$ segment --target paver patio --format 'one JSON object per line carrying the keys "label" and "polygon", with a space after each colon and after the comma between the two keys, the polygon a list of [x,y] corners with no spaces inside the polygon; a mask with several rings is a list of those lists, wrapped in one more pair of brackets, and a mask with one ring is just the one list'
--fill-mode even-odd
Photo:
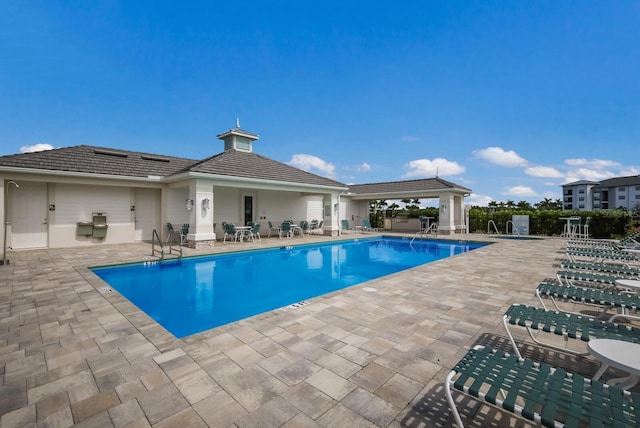
{"label": "paver patio", "polygon": [[[454,425],[444,397],[442,382],[452,366],[475,344],[508,348],[500,317],[512,303],[538,304],[533,291],[539,282],[554,275],[566,241],[558,238],[521,241],[496,239],[490,235],[458,235],[450,239],[494,241],[490,246],[388,276],[309,300],[311,304],[289,311],[276,310],[178,340],[116,292],[101,288],[106,285],[87,268],[92,266],[150,259],[150,243],[48,250],[9,251],[10,265],[0,267],[0,425],[4,427],[34,426],[45,427],[85,426],[90,427],[374,427],[426,427]],[[500,411],[460,396],[463,417],[474,426],[529,426],[524,422]],[[528,346],[523,354],[593,376],[598,367],[594,361]],[[208,251],[185,249],[187,255],[283,245],[277,237],[254,243],[219,243]],[[336,238],[314,236],[287,240],[287,244],[330,240]]]}

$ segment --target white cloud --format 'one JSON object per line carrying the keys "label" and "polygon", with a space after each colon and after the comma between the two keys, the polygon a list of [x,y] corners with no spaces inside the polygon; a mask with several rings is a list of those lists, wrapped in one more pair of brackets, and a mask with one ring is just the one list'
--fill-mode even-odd
{"label": "white cloud", "polygon": [[536,177],[549,178],[560,178],[564,176],[563,174],[554,168],[550,167],[540,166],[530,167],[525,169],[525,173],[530,176]]}
{"label": "white cloud", "polygon": [[638,169],[634,167],[628,167],[621,170],[620,169],[620,174],[621,176],[625,176],[640,175],[640,169]]}
{"label": "white cloud", "polygon": [[465,170],[465,168],[457,163],[441,158],[437,158],[432,160],[426,159],[420,159],[411,161],[404,166],[409,168],[409,170],[403,177],[404,178],[420,176],[448,176],[462,174]]}
{"label": "white cloud", "polygon": [[367,172],[371,170],[371,166],[368,163],[364,162],[361,165],[357,166],[357,171],[360,172]]}
{"label": "white cloud", "polygon": [[23,146],[20,148],[20,152],[23,153],[39,152],[40,151],[52,150],[53,148],[54,147],[49,144],[43,143],[39,144],[37,144],[30,146]]}
{"label": "white cloud", "polygon": [[404,136],[403,138],[402,136],[402,140],[406,142],[419,142],[420,140],[420,138],[419,137],[411,136]]}
{"label": "white cloud", "polygon": [[501,194],[508,196],[525,197],[533,197],[538,195],[533,189],[527,186],[516,186],[509,188]]}
{"label": "white cloud", "polygon": [[335,167],[333,164],[329,163],[318,157],[306,154],[294,154],[288,164],[308,172],[319,173],[320,175],[324,175],[328,177],[335,177]]}
{"label": "white cloud", "polygon": [[528,161],[520,156],[514,151],[506,151],[500,147],[489,147],[487,148],[473,151],[472,153],[475,157],[490,163],[506,167],[525,167],[528,165]]}
{"label": "white cloud", "polygon": [[574,170],[568,171],[566,175],[568,181],[566,182],[571,182],[580,180],[599,181],[617,176],[613,172],[586,168],[579,168]]}
{"label": "white cloud", "polygon": [[494,199],[489,196],[485,195],[478,194],[472,193],[469,197],[465,198],[465,203],[476,206],[487,207],[490,202],[494,200]]}
{"label": "white cloud", "polygon": [[599,169],[610,167],[617,167],[621,164],[615,161],[607,160],[596,159],[588,160],[584,158],[575,158],[573,159],[569,159],[565,160],[565,164],[572,166],[582,166],[594,168]]}

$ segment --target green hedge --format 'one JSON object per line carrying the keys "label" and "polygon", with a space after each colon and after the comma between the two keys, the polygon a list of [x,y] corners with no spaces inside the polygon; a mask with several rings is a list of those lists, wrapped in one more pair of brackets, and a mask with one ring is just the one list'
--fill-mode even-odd
{"label": "green hedge", "polygon": [[[534,235],[559,236],[563,231],[566,220],[560,220],[564,217],[577,216],[581,217],[581,224],[584,224],[587,217],[591,217],[589,225],[589,234],[591,238],[616,239],[626,235],[639,226],[639,221],[631,217],[628,212],[621,210],[604,210],[588,212],[582,211],[571,212],[558,210],[533,210],[529,211],[504,209],[498,210],[486,208],[472,208],[469,213],[470,227],[470,232],[487,232],[489,220],[493,220],[501,234],[506,233],[507,222],[512,220],[512,215],[529,215],[529,234]],[[511,233],[511,225],[509,225],[509,233]]]}

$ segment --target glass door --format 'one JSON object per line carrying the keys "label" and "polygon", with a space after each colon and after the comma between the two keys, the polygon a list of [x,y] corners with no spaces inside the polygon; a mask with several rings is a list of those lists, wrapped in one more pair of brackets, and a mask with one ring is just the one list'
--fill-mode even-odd
{"label": "glass door", "polygon": [[253,196],[244,196],[244,225],[247,225],[248,222],[252,222],[253,220]]}

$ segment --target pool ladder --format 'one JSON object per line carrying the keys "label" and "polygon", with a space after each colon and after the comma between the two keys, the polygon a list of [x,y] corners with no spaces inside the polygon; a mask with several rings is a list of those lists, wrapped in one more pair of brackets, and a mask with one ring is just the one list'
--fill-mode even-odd
{"label": "pool ladder", "polygon": [[506,224],[506,234],[508,234],[509,230],[509,224],[511,224],[512,234],[516,234],[519,238],[520,236],[519,228],[514,225],[513,221],[509,220]]}
{"label": "pool ladder", "polygon": [[493,226],[493,230],[495,230],[495,233],[499,235],[500,233],[494,220],[490,220],[488,221],[487,230],[487,234],[491,233],[491,226]]}
{"label": "pool ladder", "polygon": [[[180,261],[182,260],[183,254],[182,246],[181,242],[181,238],[178,238],[178,243],[176,249],[172,244],[174,236],[174,232],[170,232],[168,243],[168,254],[165,254],[165,250],[164,246],[161,241],[156,229],[154,229],[152,236],[152,256],[159,257],[160,261],[164,262],[167,257],[176,258]],[[160,249],[156,249],[156,245],[158,245]]]}
{"label": "pool ladder", "polygon": [[410,246],[412,245],[415,239],[419,236],[420,236],[422,240],[424,236],[425,238],[429,233],[433,233],[437,238],[438,223],[434,222],[426,229],[421,228],[418,232],[417,231],[410,242]]}
{"label": "pool ladder", "polygon": [[[520,232],[519,228],[514,225],[513,221],[510,220],[506,222],[506,227],[505,232],[508,236],[509,232],[509,225],[511,225],[511,228],[512,234],[516,235],[520,238]],[[493,225],[493,229],[497,235],[500,235],[500,233],[495,222],[493,220],[489,220],[488,223],[487,230],[487,234],[491,233],[492,229]]]}

